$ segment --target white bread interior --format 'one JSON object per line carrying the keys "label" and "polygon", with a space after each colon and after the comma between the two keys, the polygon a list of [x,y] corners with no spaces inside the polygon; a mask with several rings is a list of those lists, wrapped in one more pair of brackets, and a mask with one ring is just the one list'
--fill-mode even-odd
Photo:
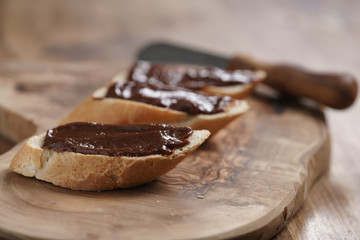
{"label": "white bread interior", "polygon": [[69,152],[58,152],[51,150],[42,148],[43,142],[45,137],[45,133],[30,138],[19,151],[12,160],[10,167],[13,171],[28,177],[32,177],[52,183],[55,185],[75,190],[95,191],[106,190],[110,190],[118,188],[126,188],[135,186],[150,182],[171,170],[189,154],[198,148],[210,135],[209,131],[205,130],[197,130],[188,138],[189,144],[181,148],[177,149],[170,155],[154,155],[139,157],[135,157],[94,155]]}

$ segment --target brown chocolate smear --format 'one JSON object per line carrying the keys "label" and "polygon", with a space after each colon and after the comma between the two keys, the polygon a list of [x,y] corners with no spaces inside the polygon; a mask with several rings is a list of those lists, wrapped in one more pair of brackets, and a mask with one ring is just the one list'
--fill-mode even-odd
{"label": "brown chocolate smear", "polygon": [[227,105],[234,101],[230,96],[207,95],[176,86],[167,85],[160,82],[155,82],[147,81],[143,82],[139,81],[128,81],[124,82],[119,82],[111,85],[105,97],[110,98],[117,98],[145,103],[160,107],[167,108],[180,111],[185,112],[191,115],[204,114],[213,114],[223,112]]}
{"label": "brown chocolate smear", "polygon": [[188,139],[192,132],[191,128],[187,127],[175,127],[171,125],[161,124],[135,125],[124,125],[124,126],[93,123],[78,122],[59,126],[53,129],[48,130],[42,148],[49,149],[59,152],[73,152],[78,153],[111,156],[127,156],[131,157],[140,156],[147,156],[155,154],[168,155],[172,154],[174,150],[185,146],[189,143]]}
{"label": "brown chocolate smear", "polygon": [[133,67],[128,77],[128,80],[133,81],[138,81],[142,82],[149,81],[154,83],[154,81],[159,81],[165,84],[178,86],[193,90],[200,90],[208,86],[230,86],[260,81],[260,80],[253,70],[224,70],[216,67],[191,65],[169,64],[162,64],[152,63],[145,61],[138,61]]}

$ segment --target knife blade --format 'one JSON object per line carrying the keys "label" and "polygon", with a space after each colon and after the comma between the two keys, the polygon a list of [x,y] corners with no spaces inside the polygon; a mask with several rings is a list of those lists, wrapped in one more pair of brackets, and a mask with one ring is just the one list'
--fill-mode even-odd
{"label": "knife blade", "polygon": [[221,56],[214,54],[202,52],[197,50],[172,44],[159,42],[150,44],[141,49],[138,55],[138,60],[166,63],[195,64],[202,65],[208,65],[230,70],[243,69],[262,70],[266,71],[267,75],[264,83],[279,91],[293,96],[309,98],[327,106],[337,109],[344,109],[352,105],[355,101],[358,89],[356,78],[347,73],[322,73],[314,72],[298,66],[287,64],[273,64],[267,63],[245,56],[238,55],[231,57]]}

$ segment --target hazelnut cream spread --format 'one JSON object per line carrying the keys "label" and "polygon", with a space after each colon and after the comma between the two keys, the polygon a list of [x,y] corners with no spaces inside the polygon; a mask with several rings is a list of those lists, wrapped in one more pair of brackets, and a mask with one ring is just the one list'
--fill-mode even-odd
{"label": "hazelnut cream spread", "polygon": [[72,152],[86,154],[92,154],[110,156],[127,156],[131,157],[140,156],[146,156],[155,154],[170,155],[174,150],[185,146],[189,143],[188,139],[192,132],[191,128],[187,127],[175,127],[170,125],[162,124],[134,125],[127,125],[123,126],[94,123],[77,122],[59,126],[53,129],[47,131],[42,148],[49,149],[59,152]]}
{"label": "hazelnut cream spread", "polygon": [[157,106],[185,112],[191,115],[204,114],[212,114],[222,112],[228,104],[234,101],[231,97],[228,96],[208,95],[175,86],[167,85],[160,83],[155,84],[148,82],[127,81],[125,82],[118,82],[110,87],[106,95],[107,98],[117,98],[141,102]]}
{"label": "hazelnut cream spread", "polygon": [[204,114],[213,114],[223,112],[226,107],[235,100],[228,96],[209,95],[196,91],[210,85],[215,86],[228,86],[238,84],[242,84],[258,80],[253,71],[227,71],[212,67],[187,66],[183,65],[152,64],[148,62],[140,61],[132,69],[126,81],[114,83],[108,90],[105,97],[110,98],[117,98],[141,102],[157,106],[185,112],[191,115]]}
{"label": "hazelnut cream spread", "polygon": [[256,75],[254,71],[248,70],[233,70],[231,71],[209,66],[186,65],[174,64],[157,64],[144,61],[139,61],[134,66],[130,72],[128,79],[129,80],[144,82],[145,78],[151,81],[159,81],[165,84],[174,85],[193,90],[200,90],[208,86],[230,86],[261,81],[261,79]]}

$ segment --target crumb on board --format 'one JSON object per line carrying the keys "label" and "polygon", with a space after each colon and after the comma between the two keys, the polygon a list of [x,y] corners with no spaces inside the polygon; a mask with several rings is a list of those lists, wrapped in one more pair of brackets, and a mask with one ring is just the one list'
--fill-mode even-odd
{"label": "crumb on board", "polygon": [[200,195],[198,195],[197,198],[200,199],[204,199],[204,196]]}

